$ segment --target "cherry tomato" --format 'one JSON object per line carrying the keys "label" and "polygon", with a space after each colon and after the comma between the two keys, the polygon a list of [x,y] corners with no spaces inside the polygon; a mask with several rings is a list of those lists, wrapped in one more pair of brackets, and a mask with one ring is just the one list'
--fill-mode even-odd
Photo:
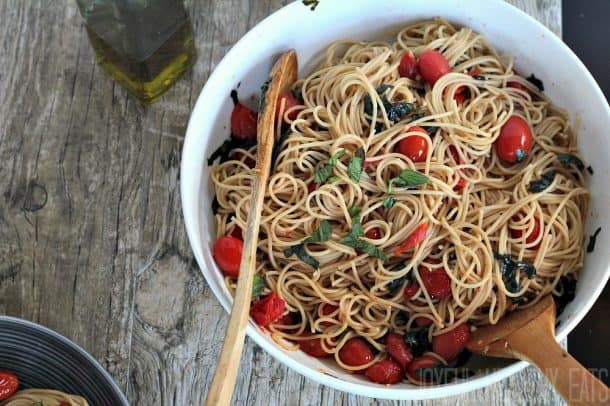
{"label": "cherry tomato", "polygon": [[275,292],[271,293],[253,304],[250,314],[255,321],[260,326],[266,326],[280,319],[285,310],[285,301],[279,297]]}
{"label": "cherry tomato", "polygon": [[415,319],[415,323],[420,327],[425,327],[430,326],[433,322],[432,320],[426,317],[419,317]]}
{"label": "cherry tomato", "polygon": [[[326,303],[322,305],[321,306],[320,312],[323,316],[327,316],[333,313],[339,309],[339,307],[331,304]],[[327,327],[334,325],[332,324],[334,323],[327,321],[323,321],[325,322],[320,323],[320,325]],[[337,319],[338,315],[334,318]]]}
{"label": "cherry tomato", "polygon": [[421,75],[432,87],[438,79],[452,71],[447,60],[441,53],[435,50],[426,50],[420,55],[418,63],[418,68]]}
{"label": "cherry tomato", "polygon": [[19,385],[19,381],[16,375],[10,372],[6,371],[0,371],[0,401],[5,400],[12,396],[16,392]]}
{"label": "cherry tomato", "polygon": [[[527,87],[520,83],[518,82],[510,81],[507,83],[507,87],[509,87],[521,90],[531,95],[531,93]],[[513,69],[513,73],[514,75],[518,75],[517,71]]]}
{"label": "cherry tomato", "polygon": [[[299,346],[301,350],[307,354],[317,358],[321,358],[328,357],[330,354],[323,349],[322,344],[322,340],[319,338],[311,338],[313,339],[299,341]],[[310,336],[313,334],[306,332],[301,335],[304,336]]]}
{"label": "cherry tomato", "polygon": [[312,183],[308,184],[308,192],[311,193],[318,189],[318,185],[314,182],[310,182]]}
{"label": "cherry tomato", "polygon": [[246,107],[242,103],[237,103],[234,107],[231,116],[231,131],[234,138],[242,140],[256,140],[257,130],[257,121],[258,117],[256,112]]}
{"label": "cherry tomato", "polygon": [[447,332],[433,337],[432,341],[433,351],[449,362],[456,358],[464,349],[471,336],[470,327],[468,324],[462,324]]}
{"label": "cherry tomato", "polygon": [[402,57],[398,69],[399,75],[402,77],[406,77],[415,80],[418,74],[418,65],[416,59],[411,51],[406,51]]}
{"label": "cherry tomato", "polygon": [[339,351],[339,359],[345,364],[351,366],[360,366],[368,363],[373,360],[373,353],[366,341],[361,338],[356,337],[348,340]]}
{"label": "cherry tomato", "polygon": [[[293,95],[291,91],[287,91],[281,94],[280,94],[277,100],[276,111],[276,120],[280,119],[279,115],[283,99],[284,101],[284,107],[283,111],[284,113],[293,107],[301,104],[301,102]],[[297,108],[288,114],[288,118],[292,121],[295,120],[298,115],[299,111]]]}
{"label": "cherry tomato", "polygon": [[[417,135],[411,135],[399,141],[397,146],[398,152],[409,158],[413,162],[424,162],[426,159],[428,148],[428,143],[425,137]],[[426,130],[418,126],[414,126],[407,129],[407,132],[416,132],[424,134],[427,134]]]}
{"label": "cherry tomato", "polygon": [[400,382],[404,374],[403,369],[398,363],[391,359],[387,359],[376,362],[366,370],[365,375],[370,381],[381,384],[394,384]]}
{"label": "cherry tomato", "polygon": [[[458,174],[455,175],[458,179],[457,183],[454,185],[453,190],[456,191],[462,190],[467,184],[467,181],[463,177]],[[456,164],[458,165],[461,163],[459,155],[455,146],[451,145],[450,145],[448,149]]]}
{"label": "cherry tomato", "polygon": [[523,161],[527,156],[532,148],[533,140],[532,132],[529,125],[526,120],[519,116],[513,114],[502,127],[499,136],[495,142],[495,150],[500,159],[509,163],[517,163]]}
{"label": "cherry tomato", "polygon": [[[458,105],[461,105],[465,99],[468,92],[468,89],[464,86],[462,86],[458,88],[454,94],[454,99]],[[468,73],[468,75],[472,76],[476,76],[481,74],[481,71],[477,68],[472,68]]]}
{"label": "cherry tomato", "polygon": [[365,237],[371,239],[375,240],[381,238],[381,229],[376,227],[371,229],[370,229],[365,232]]}
{"label": "cherry tomato", "polygon": [[293,313],[289,312],[280,317],[280,318],[273,323],[274,324],[280,325],[287,326],[295,324],[295,321]]}
{"label": "cherry tomato", "polygon": [[432,381],[434,377],[430,374],[424,374],[424,376],[418,376],[418,370],[423,369],[433,368],[440,362],[432,356],[428,355],[424,355],[414,359],[407,368],[407,373],[411,378],[421,382],[427,382]]}
{"label": "cherry tomato", "polygon": [[451,280],[443,268],[438,268],[430,270],[423,265],[419,267],[419,274],[427,291],[432,297],[440,299],[450,296],[452,292],[451,289]]}
{"label": "cherry tomato", "polygon": [[415,282],[411,281],[412,282],[408,282],[404,290],[403,294],[404,298],[408,301],[409,300],[415,296],[419,289],[419,285]]}
{"label": "cherry tomato", "polygon": [[[530,244],[537,240],[540,234],[540,227],[538,219],[533,219],[533,227],[530,233],[526,236],[525,243]],[[524,230],[510,227],[510,230],[512,238],[519,239],[522,237]],[[519,215],[515,215],[512,219],[513,222],[519,222],[523,218]],[[530,248],[537,251],[540,247],[541,241],[536,245]]]}
{"label": "cherry tomato", "polygon": [[239,271],[243,247],[243,241],[232,236],[222,236],[213,244],[213,256],[217,264],[223,273],[232,277],[236,277],[239,275]]}
{"label": "cherry tomato", "polygon": [[241,228],[239,226],[235,226],[233,229],[233,230],[230,235],[231,236],[242,241],[243,241],[243,236]]}
{"label": "cherry tomato", "polygon": [[415,246],[419,243],[425,239],[427,232],[428,224],[424,221],[418,225],[415,229],[399,247],[394,251],[393,256],[398,256],[407,250]]}
{"label": "cherry tomato", "polygon": [[386,350],[391,357],[405,370],[407,366],[413,359],[413,355],[411,350],[404,340],[403,336],[399,334],[395,333],[389,333],[386,338],[385,342],[386,346]]}

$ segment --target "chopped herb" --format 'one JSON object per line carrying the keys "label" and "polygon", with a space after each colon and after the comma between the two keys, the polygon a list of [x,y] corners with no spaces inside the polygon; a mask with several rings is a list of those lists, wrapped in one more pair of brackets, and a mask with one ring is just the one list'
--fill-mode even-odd
{"label": "chopped herb", "polygon": [[[239,104],[239,101],[238,94],[237,90],[233,89],[230,93],[230,97],[235,105]],[[241,83],[241,81],[238,85],[238,89]]]}
{"label": "chopped herb", "polygon": [[216,160],[220,157],[220,163],[225,162],[230,159],[230,154],[234,149],[238,148],[247,149],[255,145],[256,145],[256,140],[239,140],[231,136],[228,140],[224,141],[222,145],[215,150],[210,156],[207,161],[208,165],[213,165]]}
{"label": "chopped herb", "polygon": [[586,168],[589,174],[591,175],[595,174],[594,173],[592,166],[587,166],[587,168]]}
{"label": "chopped herb", "polygon": [[598,236],[601,231],[601,227],[599,227],[594,233],[594,234],[589,237],[589,241],[587,247],[587,253],[590,253],[594,251],[596,243],[596,240]]}
{"label": "chopped herb", "polygon": [[560,279],[555,289],[561,293],[557,294],[553,293],[553,297],[556,303],[557,309],[557,315],[561,314],[569,302],[570,302],[575,298],[576,288],[576,279],[570,275],[563,275]]}
{"label": "chopped herb", "polygon": [[259,107],[258,111],[261,112],[260,117],[262,117],[262,113],[264,110],[266,106],[266,94],[269,88],[272,79],[269,77],[261,86],[261,96],[259,102]]}
{"label": "chopped herb", "polygon": [[411,349],[414,356],[417,357],[430,350],[432,345],[428,338],[428,329],[415,329],[405,333],[404,340]]}
{"label": "chopped herb", "polygon": [[558,155],[557,153],[557,158],[560,163],[564,165],[575,165],[579,170],[583,170],[584,168],[584,164],[581,159],[576,156],[572,154],[566,153],[559,153]]}
{"label": "chopped herb", "polygon": [[310,7],[310,8],[313,12],[319,4],[319,1],[321,0],[302,0],[302,2],[305,6]]}
{"label": "chopped herb", "polygon": [[487,80],[486,79],[484,76],[480,75],[472,75],[473,79],[481,81]]}
{"label": "chopped herb", "polygon": [[516,271],[520,270],[526,273],[528,279],[533,279],[536,273],[536,269],[533,265],[523,261],[517,261],[513,260],[510,254],[502,254],[496,253],[496,257],[500,262],[500,272],[503,278],[504,283],[507,290],[512,293],[517,293],[520,289]]}
{"label": "chopped herb", "polygon": [[265,281],[259,274],[255,274],[253,280],[252,296],[252,300],[257,300],[260,296],[263,290],[266,285]]}
{"label": "chopped herb", "polygon": [[527,154],[526,154],[525,150],[521,149],[517,149],[515,153],[516,157],[515,159],[517,163],[519,163],[523,161],[526,157]]}
{"label": "chopped herb", "polygon": [[211,206],[212,213],[215,215],[217,214],[220,207],[220,205],[216,195],[215,195],[212,201]]}
{"label": "chopped herb", "polygon": [[274,170],[277,162],[277,159],[283,148],[285,142],[288,138],[290,134],[290,130],[289,132],[288,130],[283,133],[282,133],[277,141],[274,145],[272,151],[271,163],[270,167],[271,173]]}
{"label": "chopped herb", "polygon": [[353,206],[350,209],[350,215],[352,218],[351,231],[339,242],[342,244],[350,247],[374,257],[378,258],[384,261],[388,261],[388,256],[381,250],[372,244],[359,238],[365,234],[359,218],[360,210]]}
{"label": "chopped herb", "polygon": [[530,76],[525,79],[537,87],[541,92],[544,91],[544,86],[542,80],[541,81],[538,77],[537,79],[534,74],[531,74]]}
{"label": "chopped herb", "polygon": [[395,200],[393,196],[390,195],[384,200],[383,205],[384,208],[388,209],[392,208],[395,204]]}
{"label": "chopped herb", "polygon": [[416,370],[417,377],[424,382],[431,381],[441,384],[449,383],[450,382],[457,378],[462,379],[471,378],[475,372],[467,368],[458,368],[445,365],[439,363],[435,366],[430,368],[423,368]]}
{"label": "chopped herb", "polygon": [[306,252],[304,244],[298,244],[284,250],[284,257],[289,258],[294,255],[295,255],[303,262],[317,269],[319,268],[319,262],[314,258]]}
{"label": "chopped herb", "polygon": [[298,100],[302,103],[304,100],[302,93],[302,89],[298,88],[293,88],[291,91],[292,95]]}
{"label": "chopped herb", "polygon": [[428,183],[430,179],[424,175],[419,172],[407,169],[402,171],[399,176],[391,179],[388,184],[388,193],[392,193],[392,187],[395,185],[399,187],[417,187]]}
{"label": "chopped herb", "polygon": [[321,168],[317,171],[314,177],[314,182],[319,185],[326,183],[332,175],[334,167],[336,166],[340,158],[345,154],[345,150],[339,150],[330,158],[329,163],[326,164]]}
{"label": "chopped herb", "polygon": [[[414,114],[409,118],[409,122],[412,122],[420,119],[426,116],[426,113],[423,111],[418,111],[418,112]],[[427,129],[425,130],[428,132],[429,132]]]}
{"label": "chopped herb", "polygon": [[377,122],[375,125],[375,133],[379,133],[383,131],[384,129],[384,124],[381,122]]}
{"label": "chopped herb", "polygon": [[350,178],[354,183],[358,183],[362,174],[364,170],[363,165],[365,158],[365,153],[363,148],[358,148],[356,152],[356,156],[351,157],[349,161],[347,171]]}
{"label": "chopped herb", "polygon": [[[403,102],[399,102],[393,103],[389,101],[385,95],[383,95],[387,89],[391,88],[391,85],[381,84],[376,90],[381,100],[381,102],[387,114],[389,122],[398,122],[406,115],[414,111],[415,107],[413,103]],[[367,95],[364,100],[364,110],[367,115],[372,115],[374,106],[371,97]]]}
{"label": "chopped herb", "polygon": [[353,205],[348,210],[348,212],[350,216],[350,218],[355,218],[359,216],[360,214],[360,210],[357,206]]}
{"label": "chopped herb", "polygon": [[[391,293],[393,293],[398,289],[403,286],[404,283],[413,279],[413,274],[410,272],[405,275],[399,278],[392,280],[387,286]],[[397,272],[405,268],[406,264],[403,260],[395,265],[389,270],[392,272]]]}
{"label": "chopped herb", "polygon": [[541,179],[534,181],[529,184],[528,191],[534,193],[538,193],[543,191],[548,188],[555,178],[555,172],[548,172],[541,175]]}
{"label": "chopped herb", "polygon": [[327,220],[322,220],[319,226],[303,243],[314,243],[325,242],[329,240],[332,234],[332,228],[330,224]]}
{"label": "chopped herb", "polygon": [[389,84],[383,84],[376,88],[376,92],[380,95],[382,95],[386,90],[391,89],[394,87],[393,85]]}

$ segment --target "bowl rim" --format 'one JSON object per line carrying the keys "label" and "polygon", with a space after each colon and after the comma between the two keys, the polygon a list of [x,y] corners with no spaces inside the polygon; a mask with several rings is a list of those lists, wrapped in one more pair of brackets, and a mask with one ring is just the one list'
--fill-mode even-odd
{"label": "bowl rim", "polygon": [[[250,320],[246,329],[247,335],[278,361],[315,382],[343,391],[359,395],[383,399],[402,400],[400,399],[424,400],[457,395],[485,387],[511,376],[528,366],[529,362],[519,361],[481,376],[476,376],[467,380],[440,385],[405,388],[397,388],[381,385],[377,388],[343,380],[311,368],[285,355],[277,344],[271,345],[255,325]],[[196,113],[203,111],[202,107],[206,102],[206,96],[218,76],[222,75],[223,69],[231,63],[251,37],[255,37],[261,32],[271,28],[273,21],[280,20],[286,15],[294,13],[298,7],[302,7],[301,2],[295,1],[284,6],[262,20],[241,37],[223,57],[208,78],[197,99],[190,116],[183,145],[180,172],[185,174],[193,170],[201,172],[201,168],[194,167],[185,157],[189,155],[189,151],[197,150]],[[208,277],[206,263],[203,257],[203,242],[200,234],[199,207],[196,202],[201,191],[192,191],[186,180],[187,176],[181,175],[180,180],[181,203],[188,239],[199,267],[210,288],[227,313],[230,313],[233,299],[226,297],[226,292],[214,285]],[[533,17],[511,4],[501,0],[487,0],[502,11],[516,14],[551,38],[578,67],[584,80],[594,89],[596,98],[606,100],[599,86],[585,65],[567,45],[552,31]],[[561,342],[585,316],[590,310],[601,293],[610,276],[610,268],[607,268],[595,290],[589,293],[588,298],[584,299],[581,309],[561,324],[556,332],[556,339]],[[610,107],[607,103],[606,115],[610,118]]]}
{"label": "bowl rim", "polygon": [[24,326],[40,332],[46,335],[58,340],[63,344],[73,349],[86,359],[103,377],[120,399],[123,405],[128,406],[129,402],[123,392],[108,371],[90,354],[77,344],[61,334],[45,326],[32,321],[10,316],[0,315],[0,321],[6,321]]}

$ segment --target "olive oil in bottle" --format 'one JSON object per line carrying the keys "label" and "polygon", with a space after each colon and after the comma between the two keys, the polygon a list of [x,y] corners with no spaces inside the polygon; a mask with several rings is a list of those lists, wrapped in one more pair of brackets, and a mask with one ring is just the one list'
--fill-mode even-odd
{"label": "olive oil in bottle", "polygon": [[103,69],[142,103],[149,104],[157,101],[162,94],[193,65],[196,58],[192,27],[181,0],[78,0],[82,15],[85,17],[88,35],[97,60]]}

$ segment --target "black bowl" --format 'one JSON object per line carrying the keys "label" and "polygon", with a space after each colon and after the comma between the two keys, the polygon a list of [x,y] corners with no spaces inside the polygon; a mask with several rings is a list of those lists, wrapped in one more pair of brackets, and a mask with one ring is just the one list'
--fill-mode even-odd
{"label": "black bowl", "polygon": [[113,406],[129,405],[124,395],[111,377],[94,358],[74,343],[57,333],[47,328],[31,322],[15,318],[0,316],[0,370],[7,370],[16,374],[20,381],[20,389],[34,388],[53,389],[85,397],[90,405]]}

